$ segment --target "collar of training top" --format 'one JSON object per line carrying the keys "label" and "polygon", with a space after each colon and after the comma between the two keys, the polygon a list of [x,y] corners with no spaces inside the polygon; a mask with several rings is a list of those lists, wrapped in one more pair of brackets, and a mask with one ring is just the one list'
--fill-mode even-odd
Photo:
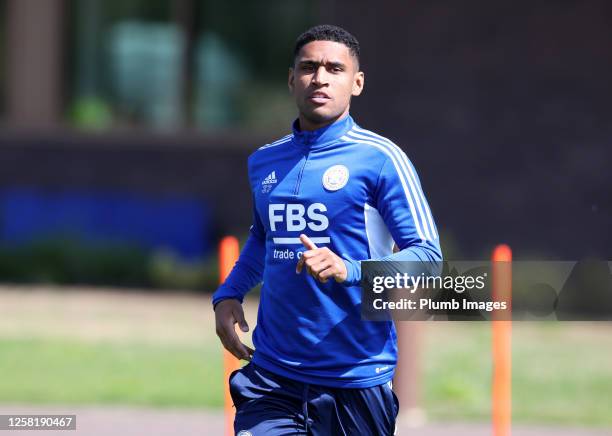
{"label": "collar of training top", "polygon": [[318,129],[310,131],[304,131],[299,129],[299,120],[297,119],[294,121],[292,126],[294,138],[293,142],[297,145],[304,146],[310,149],[315,149],[324,147],[329,144],[336,141],[349,131],[355,123],[351,116],[347,114],[346,116],[338,120],[333,123]]}

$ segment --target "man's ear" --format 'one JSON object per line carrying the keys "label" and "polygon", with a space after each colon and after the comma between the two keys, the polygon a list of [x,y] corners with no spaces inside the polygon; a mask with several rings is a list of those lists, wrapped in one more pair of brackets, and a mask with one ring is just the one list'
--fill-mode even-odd
{"label": "man's ear", "polygon": [[359,96],[362,92],[364,87],[365,77],[364,72],[360,71],[355,74],[355,75],[353,83],[352,92],[352,96]]}
{"label": "man's ear", "polygon": [[289,69],[288,78],[288,87],[291,93],[293,93],[294,87],[294,72],[293,68],[290,67]]}

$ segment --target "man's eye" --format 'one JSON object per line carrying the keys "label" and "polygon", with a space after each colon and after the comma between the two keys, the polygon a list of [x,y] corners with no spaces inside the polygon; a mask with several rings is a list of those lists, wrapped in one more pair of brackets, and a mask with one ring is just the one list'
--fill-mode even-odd
{"label": "man's eye", "polygon": [[302,65],[302,68],[300,68],[304,71],[311,71],[315,68],[311,65]]}

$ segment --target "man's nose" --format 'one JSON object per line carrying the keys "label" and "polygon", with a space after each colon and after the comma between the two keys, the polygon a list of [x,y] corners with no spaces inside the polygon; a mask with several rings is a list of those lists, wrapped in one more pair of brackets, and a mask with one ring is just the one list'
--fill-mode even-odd
{"label": "man's nose", "polygon": [[321,85],[322,84],[326,84],[327,80],[327,71],[324,66],[319,66],[315,71],[312,79],[313,83]]}

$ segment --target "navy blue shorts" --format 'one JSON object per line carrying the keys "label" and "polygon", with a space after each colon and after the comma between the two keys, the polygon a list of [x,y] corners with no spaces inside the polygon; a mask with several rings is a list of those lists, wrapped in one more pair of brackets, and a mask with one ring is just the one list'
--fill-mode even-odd
{"label": "navy blue shorts", "polygon": [[229,379],[230,391],[236,410],[234,428],[236,436],[252,436],[309,435],[331,436],[342,435],[378,436],[393,435],[395,430],[395,423],[399,408],[399,403],[389,383],[363,389],[347,388],[335,388],[303,383],[274,374],[250,362],[241,369],[233,372]]}

